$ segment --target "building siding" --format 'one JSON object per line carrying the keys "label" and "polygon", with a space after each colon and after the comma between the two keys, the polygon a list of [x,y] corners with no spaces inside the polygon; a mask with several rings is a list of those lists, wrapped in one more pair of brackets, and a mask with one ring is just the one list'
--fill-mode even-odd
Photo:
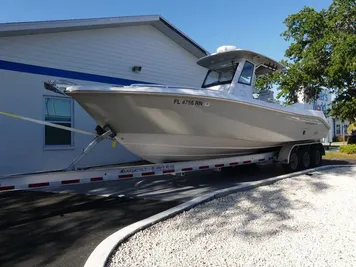
{"label": "building siding", "polygon": [[[0,59],[4,60],[67,70],[117,77],[124,77],[132,80],[156,83],[200,86],[204,78],[205,70],[195,63],[197,58],[153,27],[148,25],[106,29],[34,35],[30,36],[0,37]],[[143,66],[141,73],[132,73],[131,68],[135,65]]]}
{"label": "building siding", "polygon": [[[197,58],[188,52],[176,43],[151,26],[137,26],[131,27],[24,36],[8,37],[0,37],[0,111],[13,113],[37,119],[44,120],[44,95],[58,96],[43,89],[43,81],[59,78],[54,76],[27,73],[23,71],[5,70],[3,61],[6,61],[95,75],[101,75],[121,79],[128,79],[132,81],[177,85],[200,86],[204,78],[206,70],[196,65]],[[0,123],[2,131],[0,142],[0,175],[23,172],[30,172],[65,168],[75,159],[92,139],[90,136],[74,133],[74,147],[67,149],[59,149],[49,150],[44,148],[44,126],[0,115]],[[113,149],[109,140],[105,140],[93,149],[81,162],[78,166],[103,165],[134,161],[139,160],[137,156],[132,154],[119,144]],[[73,127],[89,131],[94,131],[95,121],[74,101],[74,123]],[[83,79],[64,79],[80,84],[99,84]],[[130,68],[135,65],[142,66],[142,73],[133,73]]]}

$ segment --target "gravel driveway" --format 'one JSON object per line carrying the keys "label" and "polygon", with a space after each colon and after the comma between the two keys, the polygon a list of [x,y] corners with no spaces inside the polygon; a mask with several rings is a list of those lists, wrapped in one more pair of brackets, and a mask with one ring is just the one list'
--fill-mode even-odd
{"label": "gravel driveway", "polygon": [[356,266],[356,167],[343,167],[282,180],[274,184],[253,189],[249,191],[236,193],[201,205],[175,217],[157,224],[136,234],[118,248],[109,262],[109,267],[126,266],[270,266]]}

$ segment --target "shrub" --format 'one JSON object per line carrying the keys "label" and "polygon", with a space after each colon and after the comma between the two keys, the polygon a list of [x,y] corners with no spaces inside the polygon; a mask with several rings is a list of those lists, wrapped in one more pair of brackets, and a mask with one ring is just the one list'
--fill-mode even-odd
{"label": "shrub", "polygon": [[350,145],[346,145],[340,146],[340,147],[339,151],[344,153],[351,154],[356,154],[356,144],[352,144]]}
{"label": "shrub", "polygon": [[[342,135],[337,135],[339,136],[334,136],[333,138],[333,142],[343,142],[344,140]],[[346,136],[345,139],[346,141]]]}

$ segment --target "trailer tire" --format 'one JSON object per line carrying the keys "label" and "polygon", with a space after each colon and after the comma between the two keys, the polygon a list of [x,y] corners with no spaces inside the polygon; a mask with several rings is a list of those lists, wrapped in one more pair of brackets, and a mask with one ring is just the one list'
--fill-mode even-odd
{"label": "trailer tire", "polygon": [[289,159],[289,163],[287,164],[282,164],[282,166],[285,172],[288,173],[295,172],[299,170],[300,168],[300,163],[301,159],[300,154],[295,150],[297,149],[293,149],[290,154]]}
{"label": "trailer tire", "polygon": [[311,166],[311,155],[310,150],[307,146],[306,148],[302,148],[300,151],[301,168],[302,169],[309,169]]}
{"label": "trailer tire", "polygon": [[316,146],[312,148],[311,151],[310,156],[311,154],[311,166],[313,167],[317,167],[321,165],[322,159],[322,154],[318,146]]}

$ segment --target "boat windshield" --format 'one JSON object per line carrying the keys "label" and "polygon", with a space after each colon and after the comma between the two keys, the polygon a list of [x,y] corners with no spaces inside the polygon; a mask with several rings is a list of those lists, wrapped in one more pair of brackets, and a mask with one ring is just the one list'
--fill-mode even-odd
{"label": "boat windshield", "polygon": [[203,83],[202,88],[224,84],[231,83],[231,82],[233,78],[238,64],[235,64],[230,66],[214,70],[209,70]]}

